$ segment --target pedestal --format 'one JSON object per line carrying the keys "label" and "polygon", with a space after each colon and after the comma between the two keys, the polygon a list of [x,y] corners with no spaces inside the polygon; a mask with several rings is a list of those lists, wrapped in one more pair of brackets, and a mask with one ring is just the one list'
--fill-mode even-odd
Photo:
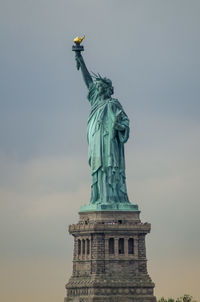
{"label": "pedestal", "polygon": [[156,298],[153,294],[154,284],[147,272],[147,264],[145,242],[145,235],[150,232],[150,224],[141,222],[139,217],[140,211],[98,211],[94,212],[80,212],[79,222],[69,226],[69,233],[74,236],[73,272],[69,281],[66,285],[67,295],[64,302],[156,302]]}

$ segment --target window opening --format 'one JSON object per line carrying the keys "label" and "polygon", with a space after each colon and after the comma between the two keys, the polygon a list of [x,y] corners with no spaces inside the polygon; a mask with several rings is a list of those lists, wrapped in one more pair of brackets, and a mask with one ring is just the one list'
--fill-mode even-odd
{"label": "window opening", "polygon": [[82,243],[82,252],[84,256],[85,254],[85,240],[83,238]]}
{"label": "window opening", "polygon": [[78,255],[82,254],[81,253],[81,241],[82,240],[78,239]]}
{"label": "window opening", "polygon": [[128,243],[128,254],[134,254],[134,239],[133,238],[129,238]]}
{"label": "window opening", "polygon": [[124,254],[124,238],[119,238],[118,245],[118,253],[120,254]]}
{"label": "window opening", "polygon": [[87,244],[87,255],[91,254],[90,253],[90,240],[88,239],[86,240]]}
{"label": "window opening", "polygon": [[109,254],[114,254],[114,238],[109,238]]}

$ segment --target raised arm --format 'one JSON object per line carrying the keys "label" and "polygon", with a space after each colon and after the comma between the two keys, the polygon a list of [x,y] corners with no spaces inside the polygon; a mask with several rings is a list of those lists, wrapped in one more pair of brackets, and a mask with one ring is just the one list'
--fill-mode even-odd
{"label": "raised arm", "polygon": [[86,66],[83,58],[80,51],[75,51],[75,58],[77,65],[76,64],[78,71],[80,67],[83,77],[83,79],[88,89],[93,82],[93,80]]}

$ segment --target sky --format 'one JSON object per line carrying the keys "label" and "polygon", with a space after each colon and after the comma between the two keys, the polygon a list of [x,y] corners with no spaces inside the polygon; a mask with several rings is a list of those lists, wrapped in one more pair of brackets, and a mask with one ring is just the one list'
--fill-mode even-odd
{"label": "sky", "polygon": [[90,171],[87,161],[86,125],[90,108],[86,99],[87,91],[80,74],[75,68],[74,55],[71,50],[74,36],[85,34],[83,55],[89,70],[110,78],[115,88],[114,97],[119,99],[130,120],[130,137],[125,146],[127,186],[130,201],[139,205],[142,221],[151,223],[152,229],[146,240],[149,273],[156,285],[155,296],[177,297],[187,293],[200,301],[199,275],[200,267],[200,194],[199,189],[200,169],[200,104],[199,100],[200,90],[200,41],[199,37],[200,23],[200,2],[196,0],[108,0],[95,1],[91,0],[0,0],[0,7],[0,106],[0,265],[1,301],[8,302],[46,302],[63,301],[65,294],[64,287],[72,273],[73,238],[68,234],[68,225],[77,222],[80,206],[89,202],[90,194]]}

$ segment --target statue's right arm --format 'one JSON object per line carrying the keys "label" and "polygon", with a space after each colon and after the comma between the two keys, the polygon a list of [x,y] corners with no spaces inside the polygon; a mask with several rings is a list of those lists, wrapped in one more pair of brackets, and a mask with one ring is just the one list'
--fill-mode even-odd
{"label": "statue's right arm", "polygon": [[83,58],[80,52],[76,52],[75,57],[75,59],[77,63],[77,69],[79,69],[80,67],[83,77],[83,79],[87,87],[89,88],[90,86],[93,82],[93,80],[86,66]]}

